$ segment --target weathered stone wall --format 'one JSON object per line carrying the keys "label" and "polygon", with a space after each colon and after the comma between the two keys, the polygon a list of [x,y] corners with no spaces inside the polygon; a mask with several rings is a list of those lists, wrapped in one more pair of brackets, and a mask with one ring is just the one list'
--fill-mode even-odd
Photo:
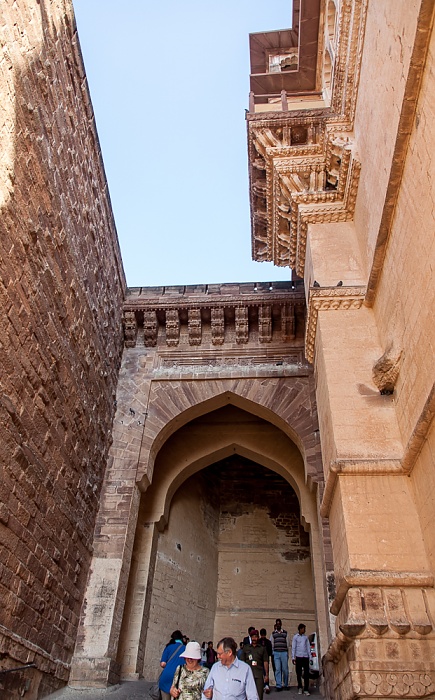
{"label": "weathered stone wall", "polygon": [[2,699],[13,697],[31,682],[25,698],[41,697],[67,680],[91,553],[94,524],[110,439],[116,384],[122,349],[121,309],[125,283],[107,188],[70,2],[25,0],[0,5],[0,30],[3,49],[0,64],[0,131],[2,146],[0,197],[0,306],[3,318],[0,334],[0,361],[2,368],[0,439],[0,598],[0,637],[1,667],[8,668],[34,662],[38,669],[0,677]]}
{"label": "weathered stone wall", "polygon": [[212,484],[200,475],[186,481],[176,494],[172,502],[168,526],[159,536],[157,558],[153,582],[153,592],[148,623],[146,652],[143,673],[146,678],[157,678],[159,657],[173,630],[180,629],[192,640],[201,642],[211,640],[216,609],[219,510]]}
{"label": "weathered stone wall", "polygon": [[282,618],[284,627],[291,633],[301,620],[305,621],[310,632],[316,629],[313,581],[311,571],[311,556],[308,533],[303,530],[297,496],[291,487],[282,477],[241,457],[233,457],[214,467],[220,486],[220,505],[218,602],[214,633],[215,641],[230,634],[238,641],[243,639],[249,626],[253,625],[258,629],[265,627],[270,634],[277,616]]}
{"label": "weathered stone wall", "polygon": [[[151,679],[157,675],[159,655],[173,629],[179,628],[191,638],[201,642],[230,635],[240,642],[250,624],[272,631],[275,618],[280,615],[290,633],[304,619],[310,631],[316,630],[316,622],[309,536],[303,529],[298,499],[292,487],[280,476],[248,459],[236,455],[217,462],[186,481],[175,494],[171,504],[167,529],[159,535],[147,631],[144,676]],[[243,412],[230,408],[226,419],[234,424],[254,419]],[[222,425],[226,411],[222,409],[204,419]],[[254,420],[257,429],[261,429],[261,421]]]}

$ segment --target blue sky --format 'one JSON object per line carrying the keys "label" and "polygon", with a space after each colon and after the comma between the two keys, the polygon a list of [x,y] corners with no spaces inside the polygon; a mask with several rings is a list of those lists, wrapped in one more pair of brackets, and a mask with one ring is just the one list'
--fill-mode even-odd
{"label": "blue sky", "polygon": [[195,0],[156,2],[143,0],[73,0],[81,45],[99,134],[128,285],[133,286],[284,280],[290,278],[290,270],[251,260],[245,109],[248,105],[249,77],[249,32],[288,28],[291,24],[291,0],[260,1],[256,0]]}

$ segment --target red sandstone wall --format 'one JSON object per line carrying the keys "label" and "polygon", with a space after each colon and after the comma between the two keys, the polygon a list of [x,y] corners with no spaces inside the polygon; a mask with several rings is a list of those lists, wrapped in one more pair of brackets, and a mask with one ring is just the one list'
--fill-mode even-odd
{"label": "red sandstone wall", "polygon": [[0,693],[3,700],[13,697],[31,683],[25,697],[32,700],[65,683],[74,646],[78,617],[91,555],[92,537],[113,419],[115,391],[122,348],[121,308],[125,284],[115,228],[70,3],[59,0],[22,0],[0,4],[0,31],[5,47],[0,66],[0,130],[2,157],[0,164],[0,306],[2,317],[0,333],[0,600],[0,670],[35,662],[39,670],[0,675]]}

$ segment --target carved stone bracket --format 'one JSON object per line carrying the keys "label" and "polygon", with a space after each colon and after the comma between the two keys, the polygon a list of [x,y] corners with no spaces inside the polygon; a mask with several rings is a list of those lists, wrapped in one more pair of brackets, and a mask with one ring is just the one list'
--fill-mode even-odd
{"label": "carved stone bracket", "polygon": [[201,317],[201,313],[200,309],[188,309],[188,329],[189,345],[200,345],[201,343],[202,330]]}
{"label": "carved stone bracket", "polygon": [[267,343],[271,342],[272,338],[272,311],[270,305],[266,306],[260,306],[258,316],[259,338],[260,343]]}
{"label": "carved stone bracket", "polygon": [[144,334],[144,345],[151,347],[156,346],[157,342],[158,328],[157,315],[155,309],[150,311],[144,311],[144,326],[143,330]]}
{"label": "carved stone bracket", "polygon": [[180,322],[178,309],[170,309],[166,311],[166,341],[167,345],[172,347],[178,345],[179,341],[180,326]]}
{"label": "carved stone bracket", "polygon": [[305,340],[305,351],[306,357],[309,362],[313,362],[314,358],[315,339],[316,335],[318,314],[319,311],[334,310],[345,309],[343,310],[359,309],[363,303],[366,290],[365,286],[354,286],[350,287],[336,287],[310,288]]}
{"label": "carved stone bracket", "polygon": [[224,343],[225,333],[224,308],[211,308],[211,325],[212,345],[221,345]]}
{"label": "carved stone bracket", "polygon": [[210,346],[223,346],[226,341],[240,345],[270,343],[274,345],[285,343],[301,346],[305,326],[306,306],[303,280],[292,282],[262,283],[246,283],[222,285],[202,285],[195,289],[178,287],[133,289],[124,304],[125,347],[135,347],[139,329],[143,330],[143,341],[146,348],[164,345],[171,347],[197,346],[206,349]]}
{"label": "carved stone bracket", "polygon": [[294,308],[292,304],[286,304],[282,310],[281,319],[282,339],[285,341],[291,340],[295,338],[295,319]]}
{"label": "carved stone bracket", "polygon": [[235,310],[235,324],[236,342],[239,344],[247,343],[249,338],[249,330],[248,311],[248,307],[237,307]]}
{"label": "carved stone bracket", "polygon": [[124,329],[125,347],[134,347],[136,344],[138,329],[135,313],[132,311],[124,311]]}
{"label": "carved stone bracket", "polygon": [[252,127],[251,148],[255,155],[255,167],[251,169],[251,201],[253,244],[253,257],[257,260],[268,260],[279,266],[290,266],[300,277],[304,275],[307,230],[308,224],[350,220],[353,216],[361,166],[355,155],[355,145],[343,131],[333,131],[331,126],[317,124],[312,127],[318,138],[318,143],[289,146],[283,142],[284,127],[278,128],[264,127],[257,130]]}

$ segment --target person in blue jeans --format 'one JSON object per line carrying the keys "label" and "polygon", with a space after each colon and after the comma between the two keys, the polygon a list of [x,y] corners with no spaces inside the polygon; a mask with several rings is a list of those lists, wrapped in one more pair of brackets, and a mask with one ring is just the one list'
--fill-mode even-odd
{"label": "person in blue jeans", "polygon": [[282,629],[282,621],[278,617],[275,624],[275,629],[270,638],[275,666],[276,691],[279,692],[284,689],[288,689],[288,679],[289,673],[288,669],[289,653],[288,632]]}

